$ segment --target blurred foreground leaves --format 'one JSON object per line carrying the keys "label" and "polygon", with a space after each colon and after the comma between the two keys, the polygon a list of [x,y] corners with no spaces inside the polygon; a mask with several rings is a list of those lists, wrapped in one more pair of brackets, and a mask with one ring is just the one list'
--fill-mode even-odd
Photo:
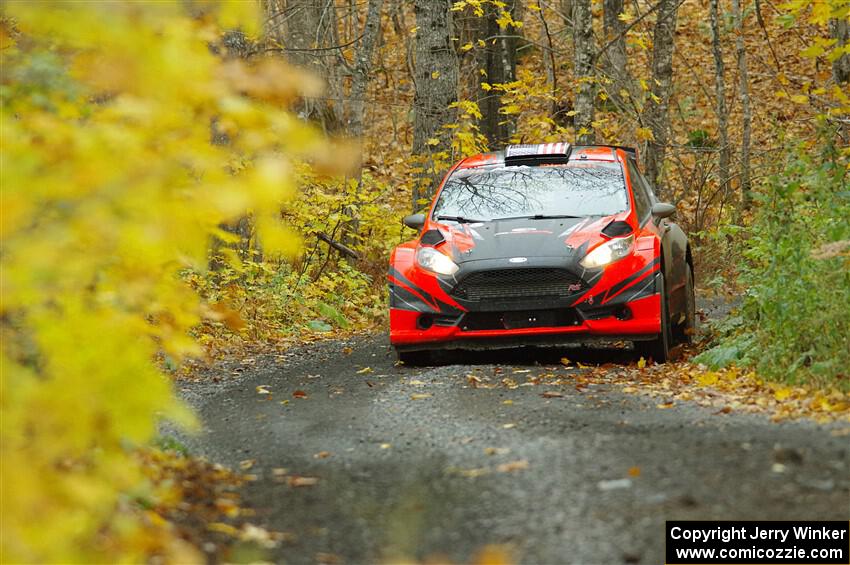
{"label": "blurred foreground leaves", "polygon": [[[279,222],[281,203],[294,193],[291,158],[322,158],[323,141],[285,109],[306,88],[315,93],[317,84],[279,61],[223,61],[210,47],[220,36],[221,25],[243,25],[249,32],[258,20],[254,3],[88,3],[46,2],[4,4],[2,18],[2,202],[2,326],[2,555],[4,562],[142,560],[150,549],[137,514],[114,513],[121,494],[140,488],[146,478],[131,450],[150,441],[160,417],[190,425],[194,418],[174,397],[154,358],[161,351],[174,360],[199,351],[188,333],[205,312],[197,295],[177,274],[186,269],[205,270],[211,240],[224,235],[219,226],[249,213],[255,220],[266,254],[292,253],[299,240]],[[213,123],[228,143],[211,144]]]}

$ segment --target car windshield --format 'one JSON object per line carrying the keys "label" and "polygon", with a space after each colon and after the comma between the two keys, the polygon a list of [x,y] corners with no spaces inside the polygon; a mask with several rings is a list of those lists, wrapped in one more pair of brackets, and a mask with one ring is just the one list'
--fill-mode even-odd
{"label": "car windshield", "polygon": [[537,216],[602,216],[628,210],[628,199],[621,167],[618,163],[577,163],[564,166],[516,166],[482,169],[464,169],[456,171],[446,183],[434,208],[433,217],[454,220],[477,220],[486,221],[503,218]]}

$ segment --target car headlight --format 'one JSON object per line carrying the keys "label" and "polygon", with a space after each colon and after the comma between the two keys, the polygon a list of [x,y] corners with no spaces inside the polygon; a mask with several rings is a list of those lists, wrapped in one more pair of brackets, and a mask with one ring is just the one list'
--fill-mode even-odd
{"label": "car headlight", "polygon": [[580,263],[584,268],[598,268],[623,258],[631,253],[634,240],[634,234],[627,237],[615,238],[597,247],[583,258]]}
{"label": "car headlight", "polygon": [[438,274],[447,275],[453,275],[459,269],[458,265],[451,260],[448,256],[430,247],[421,247],[417,254],[417,264],[424,269]]}

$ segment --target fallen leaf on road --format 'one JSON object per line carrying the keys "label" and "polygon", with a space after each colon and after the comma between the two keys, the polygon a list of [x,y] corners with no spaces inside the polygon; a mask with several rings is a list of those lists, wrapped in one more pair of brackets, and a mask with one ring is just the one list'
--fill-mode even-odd
{"label": "fallen leaf on road", "polygon": [[483,382],[481,378],[475,375],[471,374],[467,375],[467,381],[472,388],[477,388],[479,384],[479,383]]}
{"label": "fallen leaf on road", "polygon": [[502,404],[507,405],[511,405],[515,402],[512,400],[508,399],[503,401]]}
{"label": "fallen leaf on road", "polygon": [[565,366],[569,366],[570,364],[570,362],[568,358],[566,357],[562,357],[560,360],[561,364]]}
{"label": "fallen leaf on road", "polygon": [[248,470],[253,467],[257,460],[253,459],[248,459],[240,462],[239,465],[240,469],[244,470]]}
{"label": "fallen leaf on road", "polygon": [[272,475],[275,477],[282,477],[288,474],[288,469],[284,468],[273,468],[272,471]]}
{"label": "fallen leaf on road", "polygon": [[471,563],[474,565],[512,565],[517,562],[512,555],[510,547],[506,545],[487,545],[478,552]]}
{"label": "fallen leaf on road", "polygon": [[637,363],[637,367],[640,369],[642,369],[646,367],[646,364],[647,362],[645,358],[641,356]]}
{"label": "fallen leaf on road", "polygon": [[483,475],[490,473],[490,469],[486,468],[474,468],[472,469],[458,469],[454,471],[456,473],[464,477],[469,478],[476,478]]}
{"label": "fallen leaf on road", "polygon": [[319,481],[318,477],[296,476],[291,476],[288,481],[289,486],[294,487],[303,487],[312,486],[316,485]]}
{"label": "fallen leaf on road", "polygon": [[515,427],[516,425],[516,423],[507,423],[502,426],[503,429],[511,429]]}
{"label": "fallen leaf on road", "polygon": [[423,386],[427,384],[427,383],[424,382],[419,380],[412,380],[408,382],[409,385],[416,386]]}
{"label": "fallen leaf on road", "polygon": [[561,398],[564,396],[562,393],[555,391],[547,391],[541,394],[541,396],[545,398]]}
{"label": "fallen leaf on road", "polygon": [[358,371],[357,370],[357,374],[364,374],[368,373],[373,372],[373,369],[370,367],[364,367],[364,368]]}
{"label": "fallen leaf on road", "polygon": [[219,522],[214,522],[207,525],[207,530],[223,534],[234,537],[238,536],[239,530],[231,525]]}
{"label": "fallen leaf on road", "polygon": [[331,452],[327,451],[321,451],[317,453],[312,456],[316,459],[324,459],[330,456],[331,456]]}
{"label": "fallen leaf on road", "polygon": [[343,354],[348,355],[350,355],[353,351],[354,350],[350,347],[344,347],[342,350]]}
{"label": "fallen leaf on road", "polygon": [[504,473],[513,472],[526,469],[529,467],[529,462],[523,459],[498,465],[496,471]]}
{"label": "fallen leaf on road", "polygon": [[502,455],[507,454],[510,450],[507,448],[488,447],[483,450],[486,455]]}
{"label": "fallen leaf on road", "polygon": [[638,388],[629,386],[622,389],[622,392],[627,393],[633,393],[637,392]]}
{"label": "fallen leaf on road", "polygon": [[674,402],[670,401],[662,403],[655,405],[659,409],[668,409],[673,407],[674,406]]}
{"label": "fallen leaf on road", "polygon": [[637,466],[633,466],[628,470],[628,474],[632,477],[636,477],[640,476],[641,472],[641,468]]}
{"label": "fallen leaf on road", "polygon": [[532,371],[529,369],[516,369],[512,371],[515,374],[522,374],[529,373]]}
{"label": "fallen leaf on road", "polygon": [[631,488],[632,484],[631,480],[627,478],[623,479],[605,480],[597,482],[598,489],[602,491],[606,491]]}
{"label": "fallen leaf on road", "polygon": [[292,393],[293,398],[307,398],[308,396],[306,392],[302,390],[297,390]]}
{"label": "fallen leaf on road", "polygon": [[280,401],[280,404],[283,405],[287,405],[289,404],[289,400],[287,399]]}
{"label": "fallen leaf on road", "polygon": [[431,398],[433,396],[429,393],[420,393],[416,394],[411,394],[410,396],[411,400],[419,400]]}
{"label": "fallen leaf on road", "polygon": [[389,443],[382,443],[380,446],[381,449],[389,449],[391,448],[391,444]]}
{"label": "fallen leaf on road", "polygon": [[256,387],[256,392],[259,394],[271,394],[271,392],[268,387],[270,385],[260,385]]}

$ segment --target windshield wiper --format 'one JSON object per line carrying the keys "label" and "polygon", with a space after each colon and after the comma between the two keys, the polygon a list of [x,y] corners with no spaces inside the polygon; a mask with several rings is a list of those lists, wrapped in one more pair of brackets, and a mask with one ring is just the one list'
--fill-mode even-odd
{"label": "windshield wiper", "polygon": [[587,216],[563,215],[557,215],[537,214],[533,214],[535,215],[519,216],[513,217],[497,218],[492,221],[503,220],[526,219],[538,220],[549,219],[581,219]]}
{"label": "windshield wiper", "polygon": [[474,219],[461,216],[440,215],[436,216],[436,220],[445,220],[454,221],[458,223],[482,223],[486,221],[484,220]]}

